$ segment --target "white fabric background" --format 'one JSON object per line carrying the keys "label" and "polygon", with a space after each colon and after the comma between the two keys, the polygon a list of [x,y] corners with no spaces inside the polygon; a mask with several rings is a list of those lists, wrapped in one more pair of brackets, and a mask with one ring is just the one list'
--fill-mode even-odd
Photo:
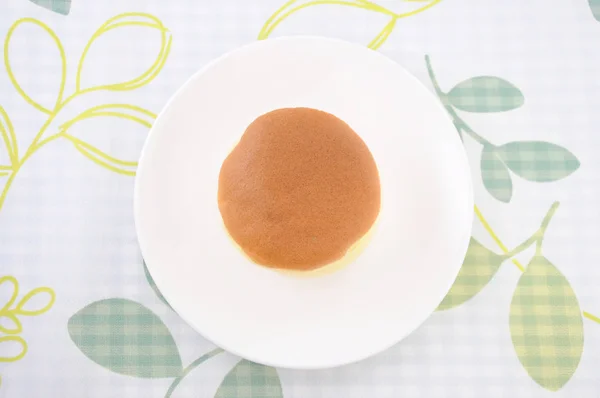
{"label": "white fabric background", "polygon": [[[380,51],[400,62],[428,85],[423,55],[429,53],[441,85],[448,89],[461,80],[478,75],[497,75],[514,83],[525,94],[526,106],[508,113],[468,115],[470,124],[495,143],[537,138],[567,147],[581,160],[581,168],[567,179],[548,184],[534,184],[514,179],[514,198],[508,205],[495,201],[482,188],[477,167],[473,166],[477,203],[509,248],[519,243],[535,230],[552,202],[562,202],[546,237],[545,253],[572,283],[583,309],[600,314],[600,206],[600,164],[598,127],[600,123],[600,24],[593,19],[586,0],[558,1],[446,0],[417,16],[402,19]],[[56,141],[36,154],[19,174],[0,213],[0,274],[16,275],[24,291],[39,286],[50,286],[58,293],[55,307],[46,314],[26,320],[23,336],[29,342],[28,356],[16,363],[0,363],[2,378],[1,397],[162,397],[171,380],[138,379],[111,373],[83,356],[68,337],[67,318],[92,301],[112,297],[125,297],[141,302],[158,314],[173,332],[185,365],[213,347],[158,301],[144,277],[133,225],[132,202],[133,178],[114,174],[88,161],[66,142]],[[392,397],[413,398],[600,397],[600,325],[585,319],[585,350],[576,374],[563,389],[555,393],[544,390],[529,378],[514,353],[508,327],[508,307],[520,273],[508,262],[479,296],[454,310],[434,314],[419,330],[389,351],[356,365],[325,371],[280,371],[285,398]],[[155,14],[173,33],[173,49],[165,68],[154,82],[139,90],[122,93],[107,92],[95,93],[89,104],[126,101],[158,112],[178,87],[209,60],[240,45],[255,40],[266,19],[283,4],[283,0],[110,0],[96,1],[74,0],[70,16],[55,15],[24,0],[0,0],[0,31],[3,38],[12,22],[24,16],[39,18],[55,30],[67,52],[69,72],[66,92],[73,92],[76,63],[89,37],[107,19],[126,10]],[[367,44],[388,21],[367,11],[325,6],[306,9],[279,25],[273,36],[292,34],[328,35]],[[88,82],[117,81],[120,76],[133,76],[151,61],[158,48],[134,35],[128,41],[107,35],[89,56],[83,77]],[[59,57],[47,37],[33,34],[19,37],[11,58],[28,93],[57,92]],[[93,136],[94,143],[128,159],[136,159],[145,138],[145,129],[119,120],[78,126],[78,133]],[[202,365],[186,378],[175,397],[212,397],[221,380],[237,359],[227,353]],[[44,119],[15,92],[4,71],[0,75],[0,102],[11,116],[21,143],[30,141]],[[492,248],[496,247],[477,222],[474,235]],[[474,165],[478,165],[480,148],[466,144]],[[397,8],[399,0],[379,0],[379,4]],[[77,114],[76,106],[64,114],[71,117]]]}

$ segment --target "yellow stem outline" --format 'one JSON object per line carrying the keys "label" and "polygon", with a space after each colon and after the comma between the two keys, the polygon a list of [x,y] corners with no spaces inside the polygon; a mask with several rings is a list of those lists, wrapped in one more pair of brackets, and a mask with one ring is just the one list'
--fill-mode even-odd
{"label": "yellow stem outline", "polygon": [[[0,120],[0,132],[6,145],[11,165],[17,164],[18,160],[18,145],[16,137],[12,123],[9,117],[4,108],[0,106],[0,116],[6,123],[6,129],[1,122],[3,120]],[[8,168],[8,169],[12,170],[12,166]]]}
{"label": "yellow stem outline", "polygon": [[385,43],[392,32],[395,26],[397,20],[398,19],[394,17],[384,28],[367,46],[369,48],[373,50],[377,50],[379,48]]}
{"label": "yellow stem outline", "polygon": [[0,310],[0,314],[9,308],[10,308],[15,301],[18,296],[19,286],[18,280],[14,277],[9,275],[7,275],[0,278],[0,286],[6,282],[7,282],[11,283],[13,287],[12,291],[13,291],[12,295],[8,301]]}
{"label": "yellow stem outline", "polygon": [[441,0],[431,0],[425,5],[415,10],[404,13],[396,13],[384,7],[367,0],[318,0],[310,1],[288,10],[286,10],[299,0],[289,0],[269,17],[259,32],[258,39],[261,40],[267,39],[273,31],[280,23],[291,15],[305,8],[320,5],[336,5],[353,7],[375,12],[390,16],[391,20],[373,41],[369,44],[369,48],[376,49],[383,45],[391,33],[398,19],[416,15],[438,4]]}
{"label": "yellow stem outline", "polygon": [[[505,254],[509,253],[509,250],[500,239],[486,219],[476,204],[474,208],[475,213],[478,219],[481,223],[486,231],[492,239]],[[522,272],[525,272],[525,268],[516,258],[510,259],[516,267]]]}
{"label": "yellow stem outline", "polygon": [[583,311],[583,316],[599,324],[600,324],[600,317],[595,316],[586,311]]}

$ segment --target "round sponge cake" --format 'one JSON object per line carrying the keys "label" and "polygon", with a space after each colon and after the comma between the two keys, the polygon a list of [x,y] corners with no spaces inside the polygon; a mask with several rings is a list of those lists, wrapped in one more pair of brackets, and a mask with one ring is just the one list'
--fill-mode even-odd
{"label": "round sponge cake", "polygon": [[351,127],[334,115],[311,108],[282,108],[262,115],[249,125],[237,145],[221,165],[218,190],[218,204],[227,232],[251,260],[258,264],[283,270],[304,271],[313,270],[338,261],[369,232],[379,214],[381,197],[379,176],[376,164],[367,146]]}

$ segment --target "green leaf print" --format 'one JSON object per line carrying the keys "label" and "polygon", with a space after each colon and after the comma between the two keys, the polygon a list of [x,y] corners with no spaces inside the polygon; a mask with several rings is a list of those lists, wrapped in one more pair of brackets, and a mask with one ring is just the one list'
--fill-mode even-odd
{"label": "green leaf print", "polygon": [[499,77],[485,76],[479,76],[463,81],[450,90],[447,96],[447,100],[455,107],[463,111],[483,113],[494,112],[501,112],[515,109],[523,105],[524,101],[524,97],[519,89],[509,82]]}
{"label": "green leaf print", "polygon": [[584,340],[581,310],[574,291],[562,273],[544,257],[538,254],[533,258],[520,278],[512,299],[509,322],[512,341],[519,360],[531,378],[541,386],[552,391],[557,391],[567,383],[578,367],[583,349]]}
{"label": "green leaf print", "polygon": [[523,141],[507,143],[497,148],[497,152],[500,157],[509,168],[513,172],[526,180],[538,182],[549,182],[559,180],[568,176],[578,169],[580,164],[577,158],[571,152],[564,148],[555,144],[539,141]]}
{"label": "green leaf print", "polygon": [[241,360],[225,377],[215,394],[215,398],[283,398],[283,394],[279,377],[276,369],[268,366],[258,364],[245,360]]}
{"label": "green leaf print", "polygon": [[95,302],[83,308],[70,318],[68,324],[68,331],[73,342],[88,358],[100,365],[116,373],[143,378],[163,378],[179,376],[182,372],[182,362],[175,342],[170,332],[158,316],[141,304],[130,300],[118,298],[113,298]]}
{"label": "green leaf print", "polygon": [[154,292],[161,301],[165,304],[171,308],[170,304],[168,303],[156,285],[154,281],[147,268],[145,261],[143,261],[143,267],[145,276],[148,283]]}
{"label": "green leaf print", "polygon": [[505,258],[493,252],[485,247],[479,242],[475,238],[471,238],[465,259],[458,275],[450,290],[437,309],[439,311],[451,309],[464,303],[479,293],[489,282],[498,270],[502,262]]}
{"label": "green leaf print", "polygon": [[591,10],[592,14],[596,20],[600,22],[600,0],[589,0],[589,6]]}
{"label": "green leaf print", "polygon": [[68,15],[70,11],[71,5],[71,0],[30,0],[31,2],[49,10],[64,15]]}
{"label": "green leaf print", "polygon": [[512,195],[512,181],[511,176],[506,166],[498,156],[495,151],[495,148],[491,146],[485,146],[482,151],[480,164],[482,181],[487,191],[495,198],[505,203],[510,202]]}

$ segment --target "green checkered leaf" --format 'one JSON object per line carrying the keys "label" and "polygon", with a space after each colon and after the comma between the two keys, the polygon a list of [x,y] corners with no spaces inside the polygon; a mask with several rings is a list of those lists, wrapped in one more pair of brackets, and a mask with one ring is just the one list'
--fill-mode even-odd
{"label": "green checkered leaf", "polygon": [[258,364],[245,360],[241,360],[225,377],[215,394],[215,398],[283,398],[283,394],[279,377],[276,369],[268,366]]}
{"label": "green checkered leaf", "polygon": [[63,15],[68,15],[70,11],[71,5],[71,0],[30,0],[31,2],[49,10]]}
{"label": "green checkered leaf", "polygon": [[488,249],[474,238],[471,238],[466,256],[462,266],[456,279],[450,290],[436,310],[440,311],[450,309],[462,304],[475,296],[488,284],[499,268],[504,258]]}
{"label": "green checkered leaf", "polygon": [[457,108],[464,111],[481,113],[509,111],[517,108],[523,105],[524,101],[524,97],[520,90],[508,81],[497,77],[489,76],[479,76],[464,81],[456,85],[447,95],[448,101]]}
{"label": "green checkered leaf", "polygon": [[596,20],[600,22],[600,0],[589,0],[589,4],[592,14]]}
{"label": "green checkered leaf", "polygon": [[143,267],[145,276],[148,283],[158,298],[165,304],[171,308],[170,304],[168,303],[156,285],[154,281],[147,268],[145,261],[143,261]]}
{"label": "green checkered leaf", "polygon": [[182,362],[175,342],[170,332],[158,316],[141,304],[127,299],[113,298],[95,302],[85,307],[73,315],[68,322],[68,329],[71,339],[84,355],[98,364],[116,373],[143,378],[165,378],[179,376],[182,372]]}
{"label": "green checkered leaf", "polygon": [[487,191],[495,198],[505,203],[510,202],[512,195],[512,179],[507,167],[497,155],[494,147],[488,146],[485,146],[482,152],[480,165],[483,184]]}
{"label": "green checkered leaf", "polygon": [[518,358],[530,377],[541,386],[551,391],[556,391],[562,388],[574,374],[579,364],[583,350],[584,341],[582,315],[575,293],[564,275],[544,257],[536,256],[531,261],[519,281],[511,302],[509,323],[512,340]]}
{"label": "green checkered leaf", "polygon": [[559,180],[566,177],[579,168],[580,163],[576,157],[568,150],[560,146],[551,143],[540,141],[522,141],[508,143],[497,148],[497,153],[512,172],[529,181],[542,182],[549,182]]}

